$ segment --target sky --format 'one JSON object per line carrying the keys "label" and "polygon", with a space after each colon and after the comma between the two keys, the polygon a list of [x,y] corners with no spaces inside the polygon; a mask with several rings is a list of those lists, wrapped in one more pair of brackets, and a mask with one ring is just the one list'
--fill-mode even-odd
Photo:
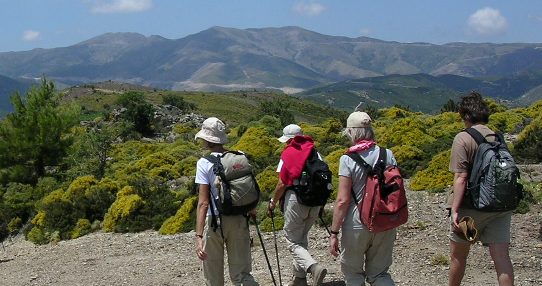
{"label": "sky", "polygon": [[171,39],[178,39],[217,26],[245,29],[250,28],[297,26],[327,35],[354,37],[364,36],[389,41],[406,42],[423,42],[442,44],[451,42],[532,43],[542,43],[542,1],[536,0],[456,0],[452,1],[426,0],[209,0],[0,0],[0,52],[31,50],[35,48],[49,48],[69,46],[109,32],[136,32],[146,36],[158,35]]}

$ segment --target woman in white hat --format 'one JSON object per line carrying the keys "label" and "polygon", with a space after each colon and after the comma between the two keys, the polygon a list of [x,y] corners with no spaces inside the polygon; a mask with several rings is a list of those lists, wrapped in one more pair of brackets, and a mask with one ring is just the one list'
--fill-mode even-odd
{"label": "woman in white hat", "polygon": [[[213,172],[213,163],[202,157],[197,163],[195,183],[199,184],[199,195],[197,207],[196,230],[196,255],[203,263],[204,278],[206,285],[224,285],[224,250],[227,248],[229,273],[233,285],[258,285],[251,274],[251,261],[250,237],[247,218],[242,215],[221,216],[220,223],[221,231],[212,228],[212,211],[217,218],[218,214],[215,203],[210,203],[214,208],[209,208],[211,195],[216,200],[219,195],[214,183],[216,176]],[[201,130],[195,135],[195,139],[201,139],[206,149],[211,151],[211,155],[217,156],[227,151],[223,146],[228,142],[225,130],[225,124],[216,117],[210,117],[203,122]]]}

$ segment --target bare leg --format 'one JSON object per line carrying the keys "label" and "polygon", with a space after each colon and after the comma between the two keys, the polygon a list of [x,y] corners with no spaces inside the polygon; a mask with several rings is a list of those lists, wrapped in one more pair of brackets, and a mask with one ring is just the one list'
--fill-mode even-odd
{"label": "bare leg", "polygon": [[497,278],[500,286],[513,286],[514,280],[513,268],[509,254],[509,243],[499,243],[495,244],[490,244],[489,247],[490,254],[494,262],[495,267],[497,274]]}
{"label": "bare leg", "polygon": [[449,281],[448,286],[460,286],[462,280],[465,272],[467,259],[469,252],[470,248],[470,244],[466,243],[458,243],[450,240],[450,255],[451,263],[449,273]]}

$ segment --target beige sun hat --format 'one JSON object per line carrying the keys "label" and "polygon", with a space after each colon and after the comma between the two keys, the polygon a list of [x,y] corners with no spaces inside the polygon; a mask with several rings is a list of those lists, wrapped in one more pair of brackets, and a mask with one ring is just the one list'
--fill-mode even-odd
{"label": "beige sun hat", "polygon": [[352,113],[351,113],[347,119],[347,128],[359,128],[370,127],[372,121],[370,117],[367,113],[360,111],[356,111]]}
{"label": "beige sun hat", "polygon": [[284,127],[283,131],[283,135],[277,139],[281,142],[284,143],[293,138],[297,135],[303,135],[301,127],[295,124],[291,124]]}
{"label": "beige sun hat", "polygon": [[219,144],[226,144],[228,141],[225,131],[226,127],[224,123],[219,119],[215,117],[208,117],[203,123],[200,131],[195,135],[195,139],[199,138],[212,143]]}

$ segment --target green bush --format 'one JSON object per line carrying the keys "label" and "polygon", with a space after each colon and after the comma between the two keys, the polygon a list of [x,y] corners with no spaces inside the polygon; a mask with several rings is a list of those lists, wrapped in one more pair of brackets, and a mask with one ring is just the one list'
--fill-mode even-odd
{"label": "green bush", "polygon": [[159,231],[160,234],[173,234],[189,230],[190,228],[186,226],[191,224],[189,224],[191,219],[195,218],[195,211],[198,200],[198,196],[194,196],[186,199],[181,207],[175,215],[165,220],[161,227]]}
{"label": "green bush", "polygon": [[542,150],[542,114],[535,119],[518,135],[518,139],[513,148],[513,153],[516,160],[518,160],[533,163],[538,163],[542,162],[542,152],[539,150]]}
{"label": "green bush", "polygon": [[14,234],[18,232],[21,228],[23,226],[23,222],[21,218],[17,217],[11,219],[7,226],[7,227],[9,234]]}
{"label": "green bush", "polygon": [[194,110],[196,109],[196,105],[192,103],[186,102],[183,97],[177,95],[171,94],[167,94],[163,96],[163,104],[170,105],[174,106],[178,108],[182,111],[189,111]]}
{"label": "green bush", "polygon": [[103,230],[107,232],[126,232],[131,230],[129,228],[124,226],[124,221],[125,222],[139,210],[145,203],[141,197],[134,192],[133,187],[127,186],[117,193],[117,198],[111,206],[106,214],[104,218]]}
{"label": "green bush", "polygon": [[34,226],[27,235],[26,238],[30,241],[36,244],[41,245],[49,243],[49,238],[42,228],[35,226]]}
{"label": "green bush", "polygon": [[271,197],[272,193],[273,194],[278,181],[278,174],[274,166],[269,166],[263,171],[259,173],[256,177],[259,186],[262,194],[260,199],[263,201],[268,201]]}
{"label": "green bush", "polygon": [[252,160],[253,165],[258,169],[263,169],[267,166],[278,162],[279,158],[274,156],[275,150],[281,147],[280,142],[270,135],[264,128],[258,127],[250,127],[235,145],[230,148],[232,150],[240,150],[249,155]]}
{"label": "green bush", "polygon": [[126,232],[135,232],[150,229],[158,230],[166,219],[174,215],[177,210],[178,206],[176,202],[176,193],[169,190],[166,185],[160,181],[147,178],[138,178],[129,182],[129,186],[125,187],[117,193],[117,197],[114,203],[112,204],[104,218],[103,231]]}
{"label": "green bush", "polygon": [[524,122],[525,118],[520,114],[515,112],[506,111],[504,112],[500,112],[492,114],[489,119],[488,127],[494,131],[504,133],[515,133],[521,130],[524,126]]}
{"label": "green bush", "polygon": [[87,219],[79,219],[76,224],[71,234],[71,238],[74,239],[82,236],[87,234],[91,232],[91,230],[92,230],[90,221]]}
{"label": "green bush", "polygon": [[450,159],[450,150],[448,150],[440,153],[435,156],[430,162],[427,168],[423,170],[416,173],[412,178],[410,184],[411,189],[417,191],[424,190],[436,192],[443,192],[447,187],[453,183],[453,173],[448,170],[448,167]]}

